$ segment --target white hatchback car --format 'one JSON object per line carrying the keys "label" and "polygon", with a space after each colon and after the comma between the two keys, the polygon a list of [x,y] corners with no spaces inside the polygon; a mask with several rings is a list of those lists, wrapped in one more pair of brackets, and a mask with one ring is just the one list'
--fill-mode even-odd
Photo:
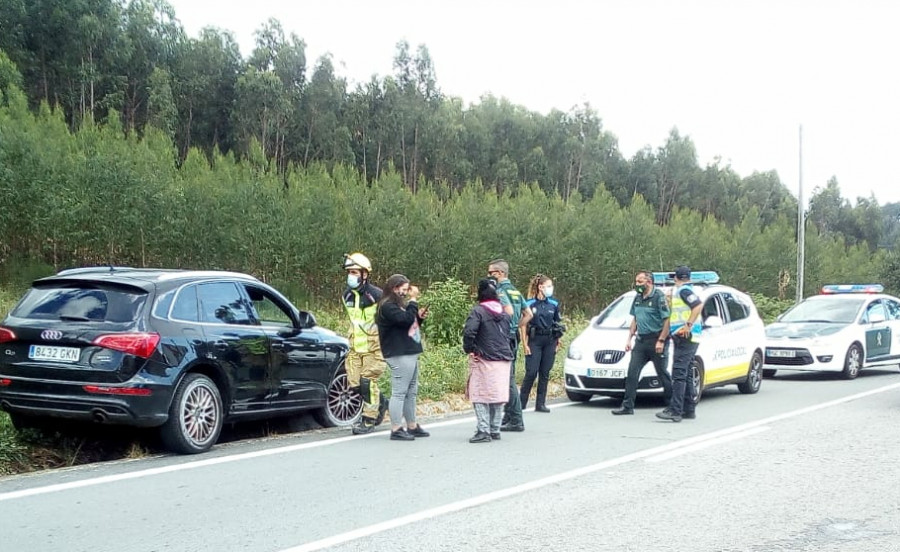
{"label": "white hatchback car", "polygon": [[773,376],[777,370],[840,372],[845,379],[854,379],[862,368],[900,364],[900,298],[881,293],[884,287],[877,284],[824,286],[822,294],[809,297],[782,314],[776,321],[766,327],[767,342],[764,364],[764,375]]}
{"label": "white hatchback car", "polygon": [[[694,272],[692,276],[695,290],[704,304],[702,312],[703,330],[698,350],[692,368],[697,400],[705,389],[737,383],[740,392],[748,394],[756,393],[761,386],[765,337],[764,325],[751,298],[735,288],[716,284],[719,278],[715,272]],[[629,291],[619,297],[590,321],[589,326],[570,344],[564,364],[565,386],[568,399],[575,401],[587,401],[594,395],[623,396],[630,355],[624,348],[632,318],[630,311],[636,292]],[[651,363],[644,366],[640,375],[638,393],[662,393],[662,386]],[[653,273],[655,285],[662,285],[668,294],[671,290],[672,273]],[[671,354],[668,354],[669,369],[671,370]]]}

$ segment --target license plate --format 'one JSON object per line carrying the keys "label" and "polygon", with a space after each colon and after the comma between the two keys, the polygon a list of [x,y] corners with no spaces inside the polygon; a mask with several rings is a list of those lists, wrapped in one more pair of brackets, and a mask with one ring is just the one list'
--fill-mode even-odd
{"label": "license plate", "polygon": [[29,349],[28,358],[35,360],[46,360],[66,362],[78,362],[80,354],[80,348],[52,346],[31,345]]}
{"label": "license plate", "polygon": [[623,378],[625,374],[625,370],[621,369],[608,369],[604,368],[602,369],[587,369],[587,377]]}
{"label": "license plate", "polygon": [[796,351],[792,350],[787,350],[771,349],[767,351],[767,356],[774,358],[794,358],[796,355]]}

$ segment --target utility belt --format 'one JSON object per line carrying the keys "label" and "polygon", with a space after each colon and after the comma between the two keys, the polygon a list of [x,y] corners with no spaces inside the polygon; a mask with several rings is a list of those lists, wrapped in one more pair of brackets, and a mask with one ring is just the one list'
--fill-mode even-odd
{"label": "utility belt", "polygon": [[661,332],[649,332],[651,333],[639,334],[635,337],[637,341],[650,341],[650,340],[654,341],[658,340],[659,336]]}
{"label": "utility belt", "polygon": [[536,336],[550,336],[556,339],[560,339],[567,329],[564,324],[554,322],[552,327],[548,329],[540,328],[533,326],[529,326],[528,333],[529,337],[532,338]]}

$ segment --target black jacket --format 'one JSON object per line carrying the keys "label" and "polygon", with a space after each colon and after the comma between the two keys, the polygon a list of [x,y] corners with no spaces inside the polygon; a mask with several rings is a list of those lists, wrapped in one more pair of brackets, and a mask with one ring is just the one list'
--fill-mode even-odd
{"label": "black jacket", "polygon": [[382,353],[384,357],[392,357],[422,353],[421,334],[419,328],[423,320],[418,317],[418,305],[416,301],[409,301],[405,308],[394,302],[385,302],[380,305],[375,319],[379,332],[379,336]]}
{"label": "black jacket", "polygon": [[486,360],[512,360],[513,356],[510,346],[510,338],[509,331],[511,317],[504,312],[496,313],[479,304],[472,309],[465,323],[463,331],[463,350],[467,353],[474,353]]}

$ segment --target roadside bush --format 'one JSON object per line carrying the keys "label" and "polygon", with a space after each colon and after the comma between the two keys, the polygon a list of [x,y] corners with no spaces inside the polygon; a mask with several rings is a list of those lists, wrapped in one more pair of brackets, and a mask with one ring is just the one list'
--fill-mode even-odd
{"label": "roadside bush", "polygon": [[772,298],[758,293],[749,293],[754,302],[761,317],[766,324],[773,322],[777,316],[781,314],[795,304],[792,300],[784,300]]}
{"label": "roadside bush", "polygon": [[462,350],[461,339],[459,343],[454,346],[426,343],[423,353],[420,358],[419,397],[434,400],[439,400],[449,393],[463,393],[465,390],[468,372],[467,357]]}
{"label": "roadside bush", "polygon": [[462,331],[464,323],[473,304],[473,299],[467,285],[456,279],[449,278],[432,284],[421,296],[421,304],[429,309],[427,321],[423,326],[422,330],[430,344],[454,347],[461,353]]}
{"label": "roadside bush", "polygon": [[12,425],[8,415],[5,413],[0,413],[0,475],[8,475],[21,472],[27,470],[31,463],[31,447],[21,441],[17,432]]}

